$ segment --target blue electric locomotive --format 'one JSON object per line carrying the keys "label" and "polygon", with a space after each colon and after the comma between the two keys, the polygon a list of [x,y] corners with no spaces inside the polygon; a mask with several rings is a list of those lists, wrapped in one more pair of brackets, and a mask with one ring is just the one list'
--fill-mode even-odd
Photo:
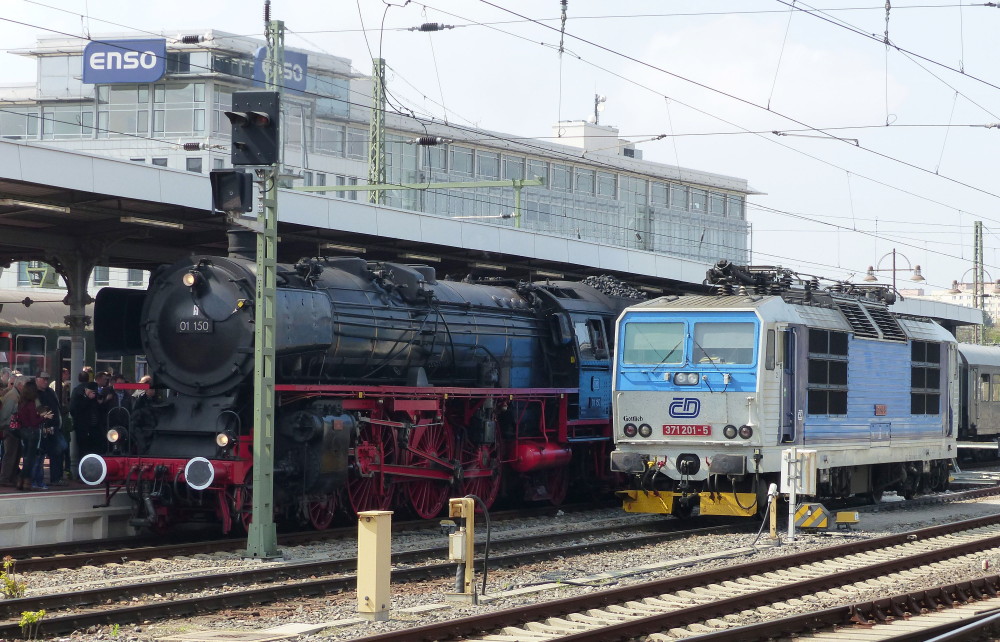
{"label": "blue electric locomotive", "polygon": [[952,424],[960,409],[956,339],[933,320],[898,316],[887,308],[895,299],[887,289],[841,284],[821,291],[815,279],[804,280],[781,268],[739,268],[721,261],[707,276],[718,295],[666,297],[629,307],[619,319],[613,397],[615,446],[611,469],[630,475],[630,489],[622,492],[626,511],[686,515],[698,506],[701,514],[754,515],[763,505],[769,484],[779,482],[783,450],[794,447],[816,450],[818,496],[837,497],[866,494],[876,498],[889,489],[904,495],[944,488],[957,443]]}

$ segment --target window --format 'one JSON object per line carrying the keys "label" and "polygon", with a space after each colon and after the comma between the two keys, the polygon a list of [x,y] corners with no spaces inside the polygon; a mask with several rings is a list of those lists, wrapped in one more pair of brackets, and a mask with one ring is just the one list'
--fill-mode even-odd
{"label": "window", "polygon": [[982,401],[990,401],[990,374],[983,374],[981,376],[978,399]]}
{"label": "window", "polygon": [[597,195],[600,196],[613,199],[617,197],[617,177],[615,174],[603,172],[597,172]]}
{"label": "window", "polygon": [[525,159],[522,157],[517,157],[504,155],[502,158],[503,170],[503,178],[512,180],[525,179]]}
{"label": "window", "polygon": [[670,206],[675,209],[686,210],[688,209],[688,190],[686,186],[672,184],[670,187]]}
{"label": "window", "polygon": [[11,337],[10,333],[4,332],[0,332],[0,367],[10,367],[11,349]]}
{"label": "window", "polygon": [[317,172],[316,175],[316,186],[326,186],[326,174]]}
{"label": "window", "polygon": [[127,286],[142,286],[144,283],[144,279],[143,270],[130,268],[127,272]]}
{"label": "window", "polygon": [[592,170],[588,170],[580,168],[576,168],[575,175],[575,191],[582,194],[593,195],[595,192],[595,172]]}
{"label": "window", "polygon": [[669,323],[637,323],[633,322],[625,324],[623,341],[622,362],[626,364],[679,364],[683,362],[683,353],[685,333],[684,324],[679,322]]}
{"label": "window", "polygon": [[18,261],[17,284],[18,287],[27,287],[31,285],[31,280],[28,271],[29,268],[42,268],[46,267],[46,264],[40,261]]}
{"label": "window", "polygon": [[808,334],[808,349],[807,410],[810,415],[847,415],[848,351],[848,333],[814,329],[809,329]]}
{"label": "window", "polygon": [[707,192],[704,190],[691,188],[690,193],[690,209],[695,212],[705,213],[707,209]]}
{"label": "window", "polygon": [[499,178],[500,163],[499,154],[476,151],[476,172],[478,177],[494,180]]}
{"label": "window", "polygon": [[347,157],[357,159],[367,159],[368,133],[364,130],[353,128],[348,128],[347,133]]}
{"label": "window", "polygon": [[186,159],[186,170],[190,172],[202,173],[203,158],[198,157],[190,157]]}
{"label": "window", "polygon": [[651,187],[651,204],[664,207],[668,206],[668,197],[669,189],[667,185],[663,183],[653,183]]}
{"label": "window", "polygon": [[107,372],[113,375],[122,373],[121,366],[122,362],[121,358],[115,358],[107,356],[102,357],[99,353],[96,359],[96,372]]}
{"label": "window", "polygon": [[574,330],[578,345],[581,360],[608,359],[608,352],[602,324],[600,319],[574,320]]}
{"label": "window", "polygon": [[911,345],[911,415],[935,415],[940,414],[941,368],[941,344],[919,341],[913,341]]}
{"label": "window", "polygon": [[157,166],[164,167],[168,167],[168,158],[152,158],[151,161],[152,165]]}
{"label": "window", "polygon": [[992,380],[991,395],[989,398],[990,401],[1000,401],[1000,375],[994,374],[992,376]]}
{"label": "window", "polygon": [[105,286],[109,285],[109,266],[95,266],[93,270],[93,284],[96,286]]}
{"label": "window", "polygon": [[694,324],[692,363],[735,364],[752,364],[754,360],[756,337],[755,323],[750,322],[705,322]]}
{"label": "window", "polygon": [[452,172],[471,176],[473,172],[473,152],[471,148],[463,147],[455,145],[450,145],[449,152],[450,168]]}
{"label": "window", "polygon": [[16,356],[14,368],[18,370],[23,374],[29,376],[34,376],[45,370],[45,362],[46,340],[44,336],[24,335],[17,335],[15,339],[15,352]]}
{"label": "window", "polygon": [[216,157],[212,159],[212,169],[223,169],[225,164],[225,159]]}
{"label": "window", "polygon": [[716,216],[725,216],[725,196],[717,193],[709,193],[709,213]]}
{"label": "window", "polygon": [[734,196],[729,196],[727,199],[727,217],[743,221],[744,217],[743,205],[744,201],[742,197]]}
{"label": "window", "polygon": [[535,159],[529,159],[527,162],[527,178],[540,178],[545,181],[545,187],[549,187],[549,180],[548,171],[549,165],[547,162]]}
{"label": "window", "polygon": [[551,164],[551,188],[555,190],[564,191],[569,191],[571,188],[571,171],[569,165],[555,164]]}

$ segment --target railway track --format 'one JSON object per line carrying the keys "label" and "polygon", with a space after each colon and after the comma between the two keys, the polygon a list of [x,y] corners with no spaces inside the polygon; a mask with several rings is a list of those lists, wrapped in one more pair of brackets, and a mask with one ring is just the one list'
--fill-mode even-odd
{"label": "railway track", "polygon": [[[269,563],[252,570],[240,571],[225,570],[219,573],[111,586],[0,601],[0,640],[15,636],[20,629],[17,619],[22,611],[44,609],[47,613],[43,626],[44,635],[64,634],[88,626],[189,615],[298,597],[312,596],[353,590],[356,584],[357,559],[352,556],[334,560],[317,560],[291,564]],[[620,525],[565,531],[551,534],[513,537],[491,543],[491,562],[496,565],[514,565],[549,559],[557,555],[570,555],[618,548],[622,545]],[[452,577],[455,571],[455,564],[439,562],[446,556],[446,546],[437,546],[393,554],[393,582],[416,581],[434,577]],[[629,544],[641,545],[704,534],[723,532],[735,528],[730,525],[662,532],[661,526],[672,522],[660,522],[630,530]],[[184,599],[175,596],[226,586],[225,592]],[[119,603],[123,595],[132,600],[141,595],[166,597],[143,603]],[[574,545],[552,543],[567,540],[601,536],[605,538]],[[79,612],[78,607],[98,604],[103,607]],[[546,548],[537,548],[540,541],[550,543]],[[252,586],[244,589],[234,589],[238,586]]]}
{"label": "railway track", "polygon": [[592,641],[623,640],[669,632],[670,636],[694,636],[697,632],[716,631],[711,640],[749,640],[745,630],[718,631],[732,624],[724,619],[735,614],[782,613],[771,605],[796,601],[822,591],[836,591],[850,585],[987,550],[1000,551],[1000,517],[992,516],[881,538],[855,542],[835,547],[597,592],[405,630],[368,637],[369,642],[411,642],[419,640],[462,639],[503,642],[531,640]]}
{"label": "railway track", "polygon": [[[179,537],[167,544],[158,544],[163,538],[141,536],[7,548],[0,551],[4,556],[9,555],[16,560],[18,572],[35,572],[126,561],[139,561],[183,555],[209,554],[242,550],[246,545],[246,537],[222,537],[217,534],[202,533],[187,537]],[[315,530],[281,534],[278,538],[279,545],[287,546],[340,539],[354,539],[357,535],[357,525],[352,525],[319,531]],[[566,513],[583,512],[594,509],[595,504],[558,508],[550,507],[502,511],[491,515],[491,520],[497,524],[513,519],[553,517],[560,510]],[[393,523],[393,532],[407,532],[439,529],[438,522],[431,520],[407,520]]]}

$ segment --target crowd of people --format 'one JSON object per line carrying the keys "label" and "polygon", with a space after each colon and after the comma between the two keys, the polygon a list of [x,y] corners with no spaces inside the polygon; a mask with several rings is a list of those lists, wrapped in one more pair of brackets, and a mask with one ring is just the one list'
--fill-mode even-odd
{"label": "crowd of people", "polygon": [[[104,454],[107,443],[105,437],[110,420],[126,425],[132,409],[144,396],[145,390],[129,391],[114,388],[116,384],[127,383],[122,375],[94,371],[89,365],[78,374],[76,386],[71,385],[69,369],[62,368],[61,385],[57,386],[48,372],[41,372],[31,378],[7,367],[0,370],[0,486],[13,486],[20,490],[46,490],[51,486],[65,486],[73,474],[70,445],[75,440],[77,460],[91,453]],[[140,383],[151,383],[148,375],[140,379]],[[44,462],[49,461],[47,484]]]}

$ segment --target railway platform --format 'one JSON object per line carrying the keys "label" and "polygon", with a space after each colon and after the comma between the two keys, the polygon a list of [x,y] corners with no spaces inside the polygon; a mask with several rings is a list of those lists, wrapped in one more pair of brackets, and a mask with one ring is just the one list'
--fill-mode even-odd
{"label": "railway platform", "polygon": [[67,486],[51,487],[46,491],[19,491],[12,487],[0,486],[0,555],[5,547],[9,547],[128,536],[133,532],[128,524],[131,506],[126,496],[115,496],[109,507],[102,507],[105,497],[104,488],[94,489],[79,482],[71,481]]}

